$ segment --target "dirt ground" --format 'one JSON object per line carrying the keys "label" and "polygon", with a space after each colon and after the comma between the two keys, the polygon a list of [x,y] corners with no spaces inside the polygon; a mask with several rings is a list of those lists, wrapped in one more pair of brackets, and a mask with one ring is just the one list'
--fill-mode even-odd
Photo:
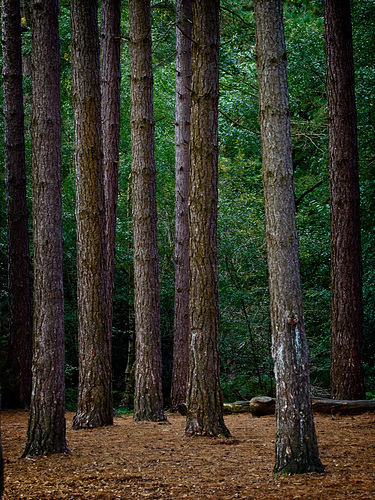
{"label": "dirt ground", "polygon": [[67,413],[67,440],[72,454],[36,458],[20,459],[26,441],[27,411],[4,411],[1,416],[3,451],[5,462],[5,487],[4,500],[35,499],[41,500],[70,499],[183,499],[347,499],[375,499],[375,415],[369,413],[359,416],[338,416],[316,415],[315,420],[321,459],[326,468],[325,474],[307,474],[289,477],[273,475],[275,430],[275,416],[253,417],[249,413],[227,415],[225,421],[232,434],[232,439],[208,438],[188,438],[184,436],[185,418],[180,415],[168,415],[169,424],[147,423],[134,423],[131,414],[115,418],[114,426],[92,430],[71,431],[73,413]]}

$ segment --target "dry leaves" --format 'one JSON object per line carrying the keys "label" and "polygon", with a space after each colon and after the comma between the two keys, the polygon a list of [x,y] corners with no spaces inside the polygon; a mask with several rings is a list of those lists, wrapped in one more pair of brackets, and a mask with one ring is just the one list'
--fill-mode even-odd
{"label": "dry leaves", "polygon": [[117,500],[149,498],[154,499],[277,499],[366,499],[375,498],[375,414],[334,417],[316,415],[315,420],[321,458],[328,471],[324,474],[310,474],[288,477],[273,477],[275,428],[275,416],[256,418],[249,414],[229,415],[224,418],[233,435],[232,439],[188,438],[184,436],[185,418],[179,415],[168,415],[169,425],[153,423],[134,423],[131,416],[116,417],[114,426],[93,430],[71,431],[72,414],[67,414],[67,438],[72,455],[55,455],[41,458],[21,459],[26,435],[28,414],[24,411],[3,411],[2,416],[2,432],[5,463],[5,489],[4,500],[35,499],[39,500],[96,499]]}

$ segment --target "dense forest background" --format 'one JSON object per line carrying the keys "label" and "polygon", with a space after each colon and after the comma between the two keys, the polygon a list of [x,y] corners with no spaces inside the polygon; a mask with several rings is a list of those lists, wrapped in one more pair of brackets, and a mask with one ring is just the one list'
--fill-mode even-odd
{"label": "dense forest background", "polygon": [[[219,108],[219,216],[218,227],[219,261],[221,373],[225,400],[242,399],[261,394],[274,394],[272,365],[261,165],[253,9],[250,3],[243,0],[223,1],[221,5],[220,97]],[[300,241],[301,272],[306,322],[311,362],[311,381],[314,391],[320,394],[329,393],[330,338],[330,234],[327,112],[322,4],[320,0],[308,1],[285,0],[284,7],[296,196],[297,219]],[[163,362],[163,392],[168,406],[172,363],[174,280],[173,250],[174,244],[174,105],[175,83],[175,5],[172,0],[152,5],[155,121],[161,300],[161,323]],[[375,393],[375,296],[374,292],[375,256],[374,235],[375,163],[375,57],[373,48],[375,33],[375,0],[353,0],[352,6],[360,169],[363,268],[364,330],[364,363],[367,393]],[[124,389],[129,340],[134,329],[133,300],[130,159],[130,99],[127,4],[123,1],[122,38],[121,129],[113,331],[113,377],[116,408],[120,405]],[[62,0],[60,22],[61,50],[61,81],[63,128],[63,222],[67,406],[72,410],[75,404],[78,379],[76,293],[76,243],[74,206],[73,123],[71,96],[71,73],[69,3]],[[7,352],[7,250],[4,173],[1,168],[0,246],[1,380],[5,405],[12,403],[12,381],[5,367]],[[31,46],[28,16],[22,18],[23,31],[24,101],[26,117],[26,163],[28,171],[28,197],[30,220],[30,237],[32,242],[31,150],[30,135],[31,79],[29,62]],[[0,161],[3,166],[3,120],[0,120]]]}

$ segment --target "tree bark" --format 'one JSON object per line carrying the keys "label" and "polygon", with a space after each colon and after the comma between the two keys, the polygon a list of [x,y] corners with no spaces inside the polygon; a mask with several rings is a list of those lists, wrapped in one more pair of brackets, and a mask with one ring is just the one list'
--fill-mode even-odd
{"label": "tree bark", "polygon": [[72,83],[75,138],[76,205],[77,239],[77,281],[79,364],[79,387],[77,413],[73,420],[73,429],[98,427],[113,424],[111,352],[111,345],[107,317],[105,257],[105,235],[102,136],[101,123],[99,43],[97,11],[97,2],[89,0],[72,0],[71,8]]}
{"label": "tree bark", "polygon": [[134,320],[130,327],[128,334],[128,340],[127,363],[124,378],[124,386],[125,384],[124,394],[121,402],[121,406],[128,408],[134,408],[134,393],[135,371],[135,343]]}
{"label": "tree bark", "polygon": [[[133,266],[129,266],[128,271],[128,282],[129,290],[127,306],[129,331],[128,332],[128,339],[127,362],[124,378],[124,387],[125,385],[124,394],[120,404],[126,408],[134,408],[134,396],[135,374],[136,355],[135,350],[135,328],[134,305],[134,271]],[[132,208],[131,191],[131,185],[129,183],[127,193],[127,220],[130,220]],[[130,250],[133,244],[129,241],[128,244],[128,249]]]}
{"label": "tree bark", "polygon": [[354,71],[350,4],[350,0],[325,0],[325,40],[327,71],[327,84],[329,143],[331,229],[331,396],[335,399],[365,399],[364,376],[362,364],[362,339],[363,329],[361,246],[359,172],[357,138],[357,118],[354,87]]}
{"label": "tree bark", "polygon": [[175,274],[173,360],[171,395],[171,411],[177,411],[180,404],[186,402],[186,396],[188,369],[189,335],[189,234],[188,207],[189,183],[189,152],[190,118],[191,59],[192,11],[192,0],[177,0],[176,11],[176,89],[175,112],[175,249],[174,256]]}
{"label": "tree bark", "polygon": [[62,226],[61,163],[60,63],[59,30],[58,26],[59,0],[32,0],[31,5],[32,35],[32,121],[33,224],[34,244],[34,299],[33,382],[26,447],[23,456],[68,452],[65,436],[65,380],[63,270]]}
{"label": "tree bark", "polygon": [[112,333],[113,300],[114,284],[116,237],[116,223],[118,188],[119,139],[120,135],[120,91],[121,77],[120,56],[121,28],[120,24],[121,18],[121,0],[103,0],[101,7],[101,106],[103,146],[104,195],[105,203],[105,229],[106,251],[106,276],[107,288],[106,293],[108,329],[110,338]]}
{"label": "tree bark", "polygon": [[272,351],[274,362],[277,402],[276,407],[277,432],[275,472],[297,473],[310,472],[322,472],[324,468],[320,461],[314,424],[310,388],[308,351],[305,330],[300,279],[297,232],[295,214],[295,205],[286,62],[282,4],[282,0],[254,0],[256,43],[256,57],[259,93],[259,115],[261,135],[266,232],[269,278],[272,337]]}
{"label": "tree bark", "polygon": [[7,224],[8,262],[9,346],[8,353],[9,361],[15,375],[19,380],[19,404],[24,407],[30,406],[31,390],[32,331],[30,263],[28,228],[28,216],[26,196],[26,182],[22,74],[20,0],[2,0],[2,39],[4,119],[4,156]]}
{"label": "tree bark", "polygon": [[189,221],[190,247],[189,252],[190,282],[190,297],[189,301],[190,327],[189,374],[188,373],[186,435],[229,436],[230,432],[225,425],[223,417],[223,406],[220,383],[218,339],[219,312],[218,291],[217,232],[218,170],[218,66],[219,44],[219,0],[194,0],[192,4],[193,8],[192,80],[191,105],[190,160]]}
{"label": "tree bark", "polygon": [[158,421],[165,420],[163,405],[161,378],[162,374],[160,326],[160,304],[158,258],[156,190],[156,177],[154,131],[152,57],[151,48],[151,27],[150,0],[129,0],[129,38],[131,89],[131,120],[132,176],[134,255],[134,299],[135,311],[136,357],[134,412],[134,420],[139,421],[147,420]]}

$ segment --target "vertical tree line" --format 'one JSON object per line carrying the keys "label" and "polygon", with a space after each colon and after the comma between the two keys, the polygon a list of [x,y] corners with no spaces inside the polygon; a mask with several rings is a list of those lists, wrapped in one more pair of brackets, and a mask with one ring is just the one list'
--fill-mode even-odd
{"label": "vertical tree line", "polygon": [[120,94],[121,72],[120,60],[121,28],[121,0],[103,0],[101,6],[101,63],[100,67],[101,83],[101,109],[103,156],[103,173],[105,213],[106,281],[107,287],[106,291],[108,332],[111,337],[112,329],[113,303],[116,239],[116,223],[118,188],[118,174],[120,127]]}
{"label": "vertical tree line", "polygon": [[34,277],[34,300],[32,390],[27,441],[23,456],[68,452],[65,437],[65,364],[62,225],[61,152],[60,64],[60,52],[58,18],[59,12],[59,0],[31,0],[32,44],[32,181],[33,215]]}
{"label": "vertical tree line", "polygon": [[134,419],[139,421],[146,420],[165,421],[161,380],[162,373],[160,323],[159,262],[157,235],[156,178],[155,151],[155,126],[153,106],[153,84],[150,0],[129,0],[129,40],[131,95],[132,201],[133,234],[134,242],[134,293],[136,352],[134,411]]}
{"label": "vertical tree line", "polygon": [[24,119],[22,77],[22,61],[20,0],[3,0],[1,12],[2,20],[2,61],[4,112],[4,155],[7,223],[8,276],[9,358],[10,364],[13,370],[13,376],[19,379],[19,402],[21,406],[28,407],[30,403],[31,393],[32,328],[31,295],[30,260],[28,229],[28,218],[26,194],[25,146],[24,131]]}
{"label": "vertical tree line", "polygon": [[357,117],[354,86],[354,70],[350,0],[324,0],[324,26],[327,72],[326,76],[328,111],[330,185],[331,237],[331,396],[337,399],[365,399],[365,394],[362,361],[363,309],[362,300],[361,230],[360,221],[360,201],[357,135]]}
{"label": "vertical tree line", "polygon": [[310,386],[308,349],[305,330],[300,274],[297,228],[296,223],[289,105],[282,0],[254,0],[256,44],[256,58],[259,86],[259,113],[262,153],[262,173],[265,211],[272,336],[272,351],[274,364],[276,391],[276,411],[277,431],[275,472],[299,473],[306,472],[322,472],[324,468],[319,459],[312,409]]}
{"label": "vertical tree line", "polygon": [[[65,440],[64,327],[62,222],[59,0],[31,0],[32,40],[32,176],[34,279],[33,354],[31,391],[31,314],[27,220],[19,1],[2,0],[5,151],[9,267],[10,347],[13,368],[20,374],[20,403],[31,406],[25,456],[69,451]],[[172,411],[185,401],[187,409],[185,435],[231,436],[223,417],[223,400],[220,381],[218,261],[218,204],[219,0],[176,0],[175,203],[175,285],[173,367],[171,398]],[[101,34],[98,29],[98,1],[71,0],[72,95],[74,115],[74,155],[76,198],[79,381],[77,411],[72,423],[75,430],[113,424],[112,365],[112,327],[118,180],[120,117],[120,0],[101,1]],[[312,411],[309,360],[301,285],[293,169],[282,0],[254,0],[257,70],[272,339],[277,401],[276,410],[277,428],[275,472],[299,473],[325,470],[320,461]],[[333,397],[343,399],[363,398],[361,264],[358,158],[350,11],[350,1],[324,0],[331,188],[332,323],[331,384]],[[151,15],[151,0],[129,0],[129,33],[131,124],[131,193],[132,203],[136,371],[135,375],[134,420],[166,421],[163,406],[159,269]]]}
{"label": "vertical tree line", "polygon": [[77,231],[77,290],[78,312],[79,370],[78,405],[72,428],[96,427],[113,424],[111,348],[111,336],[108,330],[106,265],[104,187],[100,79],[100,59],[97,2],[86,0],[72,0],[71,5],[72,94],[73,100],[75,140],[76,217]]}
{"label": "vertical tree line", "polygon": [[191,111],[190,140],[189,231],[189,258],[190,280],[189,295],[190,339],[187,396],[187,416],[185,432],[188,435],[229,436],[230,432],[224,424],[219,369],[219,348],[218,344],[219,324],[217,233],[218,173],[218,140],[219,26],[219,0],[193,0],[192,59]]}
{"label": "vertical tree line", "polygon": [[189,330],[189,231],[188,208],[190,158],[189,160],[191,64],[192,10],[192,0],[177,0],[176,7],[176,76],[175,99],[175,242],[174,259],[175,271],[174,308],[173,364],[170,408],[176,411],[181,403],[186,403],[186,396],[188,368]]}

